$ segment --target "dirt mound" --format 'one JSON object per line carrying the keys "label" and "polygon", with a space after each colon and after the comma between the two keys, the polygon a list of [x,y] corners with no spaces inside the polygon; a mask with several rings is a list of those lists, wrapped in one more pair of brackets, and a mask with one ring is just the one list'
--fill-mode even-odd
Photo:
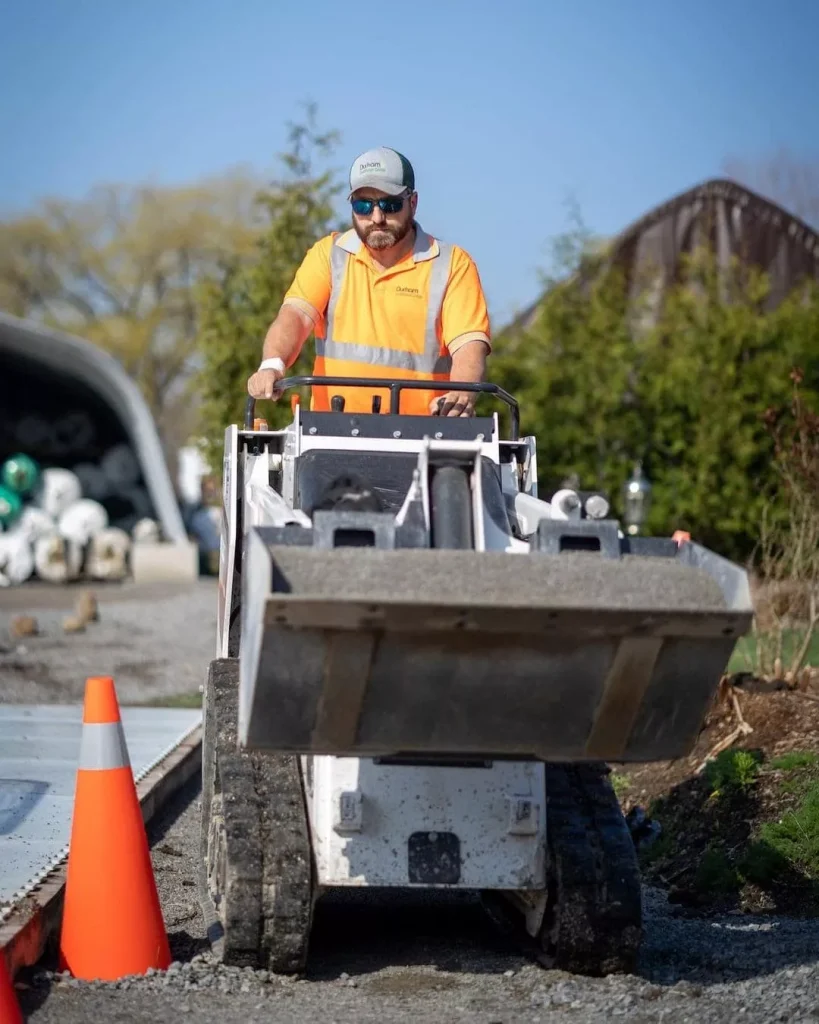
{"label": "dirt mound", "polygon": [[645,828],[635,833],[645,881],[668,890],[670,900],[699,913],[732,910],[761,913],[778,912],[801,916],[819,916],[819,694],[786,689],[741,678],[725,682],[690,758],[638,766],[613,765],[613,780],[625,811],[633,816],[641,808],[661,828],[657,835]]}

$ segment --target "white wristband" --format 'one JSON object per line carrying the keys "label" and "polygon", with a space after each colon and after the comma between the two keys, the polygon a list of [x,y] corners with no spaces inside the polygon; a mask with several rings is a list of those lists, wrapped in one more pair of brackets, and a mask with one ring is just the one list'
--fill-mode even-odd
{"label": "white wristband", "polygon": [[274,369],[283,374],[286,368],[284,361],[278,357],[272,357],[274,358],[269,358],[262,361],[259,366],[259,370]]}

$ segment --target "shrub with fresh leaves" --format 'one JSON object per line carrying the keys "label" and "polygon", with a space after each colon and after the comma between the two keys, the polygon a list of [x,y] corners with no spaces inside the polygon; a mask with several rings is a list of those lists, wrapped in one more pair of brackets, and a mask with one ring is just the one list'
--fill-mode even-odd
{"label": "shrub with fresh leaves", "polygon": [[702,251],[687,261],[680,284],[668,290],[662,307],[649,322],[640,315],[651,294],[628,296],[626,284],[617,270],[578,274],[550,288],[531,327],[499,338],[491,366],[492,378],[520,397],[524,431],[537,435],[540,478],[546,492],[575,472],[582,488],[604,487],[612,497],[614,514],[622,515],[621,488],[639,458],[653,484],[653,502],[646,530],[667,535],[685,528],[701,542],[732,558],[744,559],[755,550],[763,512],[774,525],[787,520],[788,514],[774,439],[765,420],[766,411],[789,403],[793,367],[805,367],[801,396],[806,410],[819,409],[819,286],[809,282],[772,309],[766,277],[739,265],[719,270],[713,255]]}
{"label": "shrub with fresh leaves", "polygon": [[758,752],[739,749],[729,749],[721,752],[705,766],[705,777],[713,794],[718,795],[731,790],[742,790],[752,785],[758,776],[761,756]]}
{"label": "shrub with fresh leaves", "polygon": [[[208,278],[199,291],[201,369],[198,380],[201,396],[201,432],[205,442],[205,457],[217,472],[221,467],[225,428],[232,423],[242,424],[247,396],[247,381],[260,362],[264,337],[276,314],[298,268],[309,248],[320,238],[335,228],[334,198],[341,188],[330,171],[314,172],[314,161],[332,151],[337,135],[332,132],[321,134],[314,130],[312,111],[307,125],[291,126],[291,151],[283,156],[288,176],[260,194],[258,201],[266,213],[267,225],[259,238],[254,255],[225,262],[221,275]],[[284,424],[291,415],[287,399],[278,403],[265,402],[258,410],[273,428]],[[289,372],[294,375],[310,372],[312,363],[309,338],[303,354]]]}

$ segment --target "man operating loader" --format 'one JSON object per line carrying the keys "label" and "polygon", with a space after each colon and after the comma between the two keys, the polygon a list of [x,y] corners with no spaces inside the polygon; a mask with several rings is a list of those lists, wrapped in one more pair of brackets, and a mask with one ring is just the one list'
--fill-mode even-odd
{"label": "man operating loader", "polygon": [[[418,199],[413,168],[404,156],[384,146],[364,153],[353,162],[349,177],[352,229],[342,233],[333,232],[315,243],[305,257],[264,340],[261,365],[248,381],[248,394],[258,399],[280,397],[275,385],[296,360],[310,332],[315,331],[316,349],[313,373],[318,376],[430,380],[431,388],[401,392],[401,413],[473,416],[476,393],[447,390],[445,381],[479,382],[484,379],[486,360],[491,349],[489,315],[475,261],[461,248],[429,236],[415,219]],[[315,386],[312,395],[312,409],[329,410],[332,395],[343,395],[346,412],[370,412],[374,395],[380,395],[383,412],[390,408],[387,390]]]}

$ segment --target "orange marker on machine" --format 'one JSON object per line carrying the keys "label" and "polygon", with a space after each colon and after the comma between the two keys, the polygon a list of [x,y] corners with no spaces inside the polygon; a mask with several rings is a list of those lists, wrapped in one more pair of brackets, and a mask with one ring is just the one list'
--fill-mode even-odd
{"label": "orange marker on machine", "polygon": [[111,980],[169,966],[171,957],[152,867],[147,838],[112,677],[90,677],[86,683],[80,759],[78,767],[59,950],[60,969],[85,980]]}

